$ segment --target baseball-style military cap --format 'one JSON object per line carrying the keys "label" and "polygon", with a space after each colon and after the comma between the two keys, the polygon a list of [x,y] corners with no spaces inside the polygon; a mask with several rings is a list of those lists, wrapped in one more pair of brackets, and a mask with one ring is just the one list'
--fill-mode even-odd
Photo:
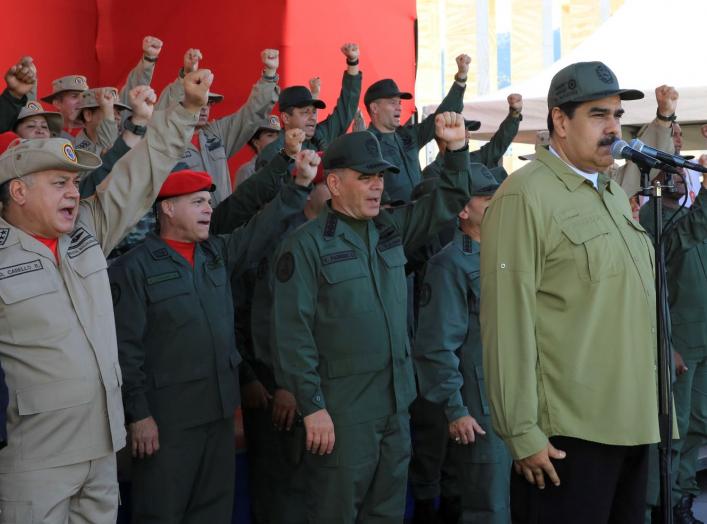
{"label": "baseball-style military cap", "polygon": [[216,189],[211,176],[205,172],[186,169],[185,170],[173,171],[164,182],[157,196],[158,200],[189,194],[201,191],[207,191],[212,192]]}
{"label": "baseball-style military cap", "polygon": [[114,108],[122,110],[131,110],[131,107],[123,103],[118,100],[118,93],[117,89],[110,87],[106,88],[94,88],[86,90],[82,94],[82,99],[78,109],[96,108],[100,106],[99,105],[96,99],[96,93],[98,89],[113,89],[115,96]]}
{"label": "baseball-style military cap", "polygon": [[57,112],[46,111],[38,101],[29,101],[19,112],[16,123],[14,127],[16,129],[19,124],[26,118],[34,116],[42,116],[46,119],[50,132],[55,135],[59,135],[63,128],[63,117],[61,113]]}
{"label": "baseball-style military cap", "polygon": [[464,121],[466,130],[471,131],[477,131],[480,127],[482,122],[474,120],[469,120],[465,119]]}
{"label": "baseball-style military cap", "polygon": [[495,167],[490,169],[483,164],[471,163],[471,196],[489,196],[494,194],[500,185],[500,179],[507,177],[507,172],[501,167]]}
{"label": "baseball-style military cap", "polygon": [[79,149],[75,149],[69,140],[62,138],[49,138],[47,139],[39,139],[23,140],[6,150],[0,157],[0,185],[12,179],[47,170],[61,170],[73,172],[90,171],[100,167],[102,163],[100,158],[95,154]]}
{"label": "baseball-style military cap", "polygon": [[301,107],[313,106],[318,109],[325,109],[326,105],[323,101],[313,98],[311,92],[306,86],[297,85],[283,89],[280,94],[278,103],[280,112],[292,107],[303,108]]}
{"label": "baseball-style military cap", "polygon": [[224,98],[224,95],[209,91],[208,96],[208,103],[210,104],[214,104],[222,102]]}
{"label": "baseball-style military cap", "polygon": [[620,88],[617,78],[611,69],[601,62],[580,62],[569,65],[557,72],[551,82],[548,94],[548,110],[568,102],[582,102],[599,99],[615,95],[619,95],[622,100],[635,100],[644,98],[644,93],[638,90]]}
{"label": "baseball-style military cap", "polygon": [[399,97],[406,100],[412,99],[412,94],[407,92],[401,92],[393,79],[382,79],[370,85],[366,91],[364,97],[364,105],[368,106],[370,102],[383,98],[388,98]]}
{"label": "baseball-style military cap", "polygon": [[52,92],[48,95],[40,99],[45,102],[51,103],[58,94],[68,91],[84,91],[88,89],[88,86],[86,77],[81,75],[69,75],[56,79],[52,81]]}
{"label": "baseball-style military cap", "polygon": [[366,174],[373,174],[385,171],[399,173],[399,168],[383,159],[379,143],[375,135],[368,131],[363,131],[342,135],[333,141],[323,155],[322,161],[325,171],[336,169],[347,168]]}

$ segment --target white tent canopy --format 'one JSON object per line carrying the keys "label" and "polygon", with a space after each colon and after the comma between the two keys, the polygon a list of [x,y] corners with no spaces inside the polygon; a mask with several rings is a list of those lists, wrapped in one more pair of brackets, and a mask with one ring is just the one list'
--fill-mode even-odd
{"label": "white tent canopy", "polygon": [[[683,129],[685,149],[704,149],[705,141],[699,131],[699,125],[707,121],[707,68],[704,63],[707,53],[704,34],[707,17],[707,0],[628,0],[625,4],[592,35],[569,54],[528,80],[465,103],[464,117],[482,121],[482,125],[477,134],[479,139],[486,139],[491,136],[508,112],[506,97],[511,93],[521,93],[524,100],[523,119],[517,141],[534,143],[536,131],[546,129],[547,107],[547,92],[552,78],[557,71],[574,62],[599,60],[608,65],[618,77],[621,87],[641,89],[647,95],[642,101],[624,101],[625,114],[622,120],[622,125],[637,128],[653,119],[656,111],[655,88],[663,84],[674,86],[680,93],[676,114]],[[436,109],[436,105],[424,107],[424,115],[432,114]]]}

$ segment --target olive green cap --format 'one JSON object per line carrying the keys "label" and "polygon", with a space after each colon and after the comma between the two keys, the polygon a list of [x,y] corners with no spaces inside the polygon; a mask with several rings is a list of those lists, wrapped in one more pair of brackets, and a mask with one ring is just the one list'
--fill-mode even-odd
{"label": "olive green cap", "polygon": [[618,95],[624,100],[636,100],[644,97],[644,93],[638,90],[620,88],[617,78],[610,68],[601,62],[580,62],[569,65],[557,72],[551,82],[547,97],[548,110],[568,102],[582,102],[600,99],[611,96]]}
{"label": "olive green cap", "polygon": [[334,140],[324,153],[322,160],[325,171],[336,169],[349,168],[360,173],[371,174],[387,171],[394,173],[399,173],[399,168],[388,162],[382,157],[380,145],[375,135],[368,131],[362,131],[343,135]]}

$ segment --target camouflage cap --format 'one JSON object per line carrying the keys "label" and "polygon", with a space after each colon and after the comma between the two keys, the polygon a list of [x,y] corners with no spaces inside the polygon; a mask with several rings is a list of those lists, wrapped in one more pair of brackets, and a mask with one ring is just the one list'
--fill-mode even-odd
{"label": "camouflage cap", "polygon": [[334,140],[325,152],[322,159],[325,171],[344,168],[349,168],[360,173],[371,174],[387,171],[394,173],[399,173],[400,169],[382,158],[379,141],[370,131],[362,131],[343,135]]}
{"label": "camouflage cap", "polygon": [[47,170],[62,170],[71,172],[88,171],[101,166],[101,159],[96,155],[87,151],[75,149],[69,140],[62,138],[23,140],[16,145],[6,150],[0,157],[0,185],[12,179]]}
{"label": "camouflage cap", "polygon": [[634,89],[621,89],[614,73],[603,62],[580,62],[569,65],[557,72],[551,82],[547,97],[548,110],[568,102],[582,102],[600,99],[611,96],[618,95],[624,100],[636,100],[644,97],[644,93]]}
{"label": "camouflage cap", "polygon": [[20,123],[20,122],[26,118],[34,116],[44,116],[47,122],[50,132],[54,135],[59,135],[63,128],[63,118],[62,114],[58,112],[46,111],[40,103],[36,101],[29,101],[19,112],[15,126],[15,130]]}
{"label": "camouflage cap", "polygon": [[82,92],[88,89],[88,86],[86,77],[81,75],[69,75],[56,79],[52,81],[52,93],[40,99],[45,102],[51,103],[56,96],[57,95],[63,92],[70,91],[80,91]]}
{"label": "camouflage cap", "polygon": [[94,88],[86,90],[82,94],[82,99],[78,109],[98,108],[99,105],[96,99],[96,93],[98,89],[112,89],[114,92],[114,99],[115,97],[114,108],[121,110],[131,110],[130,106],[122,103],[118,99],[118,90],[113,87],[106,87],[102,88]]}

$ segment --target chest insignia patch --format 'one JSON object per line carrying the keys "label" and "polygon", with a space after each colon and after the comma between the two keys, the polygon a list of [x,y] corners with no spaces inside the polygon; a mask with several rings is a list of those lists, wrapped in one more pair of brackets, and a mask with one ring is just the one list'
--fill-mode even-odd
{"label": "chest insignia patch", "polygon": [[84,227],[80,227],[71,233],[71,242],[67,251],[68,257],[72,259],[80,255],[90,248],[99,244],[97,241]]}
{"label": "chest insignia patch", "polygon": [[43,266],[41,260],[37,259],[32,261],[13,265],[0,268],[0,280],[6,279],[28,273],[42,270]]}
{"label": "chest insignia patch", "polygon": [[431,299],[432,291],[431,287],[429,283],[424,283],[420,291],[420,295],[419,302],[420,307],[424,307],[428,305]]}

